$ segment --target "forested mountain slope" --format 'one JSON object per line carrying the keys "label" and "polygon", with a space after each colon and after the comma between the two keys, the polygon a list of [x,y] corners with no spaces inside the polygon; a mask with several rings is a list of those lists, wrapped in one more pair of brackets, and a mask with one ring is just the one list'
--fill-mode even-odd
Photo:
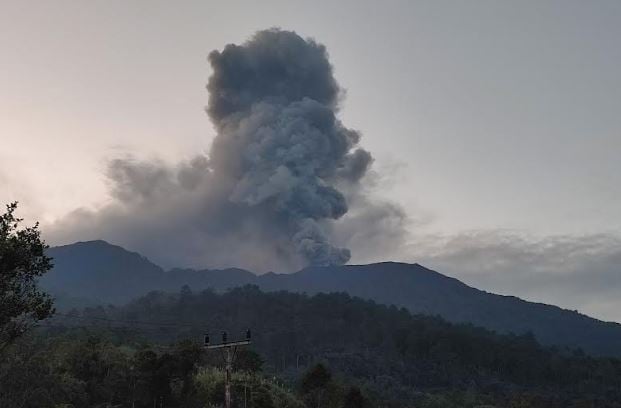
{"label": "forested mountain slope", "polygon": [[247,286],[219,294],[208,290],[193,294],[187,287],[177,294],[153,292],[122,307],[92,308],[75,313],[75,317],[59,316],[50,322],[53,328],[95,326],[105,331],[117,333],[117,341],[130,342],[140,338],[164,344],[183,339],[201,341],[204,333],[210,332],[212,343],[219,343],[221,330],[228,330],[230,340],[242,339],[247,328],[252,328],[253,348],[264,358],[266,370],[283,378],[294,378],[318,362],[324,362],[343,377],[354,381],[383,400],[414,401],[421,392],[466,392],[492,396],[494,401],[514,400],[517,395],[536,395],[549,403],[540,406],[569,406],[570,401],[598,401],[601,406],[613,406],[605,403],[621,400],[621,360],[609,358],[593,358],[575,351],[541,347],[532,336],[501,335],[469,325],[455,325],[436,317],[413,315],[404,309],[386,306],[344,294],[320,294],[312,296],[283,292],[262,292],[255,286]]}
{"label": "forested mountain slope", "polygon": [[521,334],[531,331],[542,344],[579,347],[592,354],[621,356],[621,324],[600,321],[578,313],[553,306],[525,301],[515,297],[495,295],[470,287],[459,281],[428,269],[420,265],[389,262],[374,264],[308,268],[292,274],[267,274],[259,276],[241,269],[207,270],[176,269],[165,271],[140,255],[102,241],[93,241],[49,249],[49,253],[54,259],[55,267],[42,281],[43,286],[60,296],[86,298],[92,302],[120,304],[153,290],[177,291],[182,286],[188,284],[195,292],[209,287],[220,291],[246,284],[254,284],[267,291],[286,290],[294,292],[318,293],[343,292],[385,304],[394,304],[416,313],[439,315],[452,322],[465,322],[501,332]]}

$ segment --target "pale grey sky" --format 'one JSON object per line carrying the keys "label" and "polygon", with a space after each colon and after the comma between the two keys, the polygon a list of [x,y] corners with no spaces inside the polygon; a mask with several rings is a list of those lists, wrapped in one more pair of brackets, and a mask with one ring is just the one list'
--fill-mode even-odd
{"label": "pale grey sky", "polygon": [[[529,237],[532,242],[549,243],[550,237],[584,240],[606,233],[607,273],[618,286],[608,286],[605,299],[594,301],[604,291],[594,288],[587,302],[567,291],[553,296],[542,292],[544,278],[517,279],[511,268],[524,268],[518,262],[504,272],[481,273],[480,263],[469,268],[447,264],[449,257],[436,262],[452,274],[479,287],[577,308],[604,318],[621,320],[621,304],[615,301],[621,287],[619,261],[616,237],[621,231],[621,3],[616,1],[293,1],[141,1],[99,0],[0,1],[0,201],[21,200],[22,215],[50,223],[78,207],[98,208],[110,200],[103,172],[107,160],[130,153],[142,157],[159,157],[174,163],[207,149],[215,133],[204,111],[208,96],[205,87],[210,71],[205,57],[213,49],[244,41],[257,30],[277,26],[313,38],[326,45],[340,85],[348,91],[340,114],[345,125],[362,131],[362,145],[374,155],[380,182],[375,193],[401,205],[414,221],[412,235],[452,237],[474,230]],[[404,259],[439,259],[438,251],[421,252],[417,239],[392,257]],[[585,279],[593,268],[587,263],[574,273]],[[486,258],[497,256],[487,240]],[[354,253],[354,261],[367,261]]]}

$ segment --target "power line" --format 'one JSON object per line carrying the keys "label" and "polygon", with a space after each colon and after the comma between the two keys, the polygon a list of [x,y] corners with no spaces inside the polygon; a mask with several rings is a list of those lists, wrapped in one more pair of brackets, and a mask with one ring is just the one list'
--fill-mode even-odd
{"label": "power line", "polygon": [[240,340],[228,341],[227,331],[222,331],[222,343],[214,345],[210,344],[210,340],[209,335],[205,334],[204,345],[206,349],[219,349],[225,351],[225,408],[231,408],[231,389],[232,377],[233,363],[237,354],[238,347],[250,345],[251,343],[251,331],[248,329],[244,340]]}
{"label": "power line", "polygon": [[[227,332],[222,330],[222,344],[210,345],[209,338],[209,334],[205,331],[204,347],[208,349],[223,349],[225,353],[225,404],[226,408],[231,408],[231,390],[233,363],[237,354],[238,347],[250,345],[251,331],[247,329],[244,340],[232,341],[227,341]],[[120,323],[132,325],[138,325],[140,324],[170,327],[178,327],[199,329],[199,325],[188,323],[155,322],[151,321],[115,319],[105,317],[91,316],[81,316],[72,314],[58,313],[54,315],[67,318],[105,322],[112,323]],[[121,329],[130,331],[145,332],[144,329],[129,328],[121,327],[103,327],[103,329],[115,331]],[[60,325],[54,325],[53,318],[42,322],[38,325],[45,327],[65,327]],[[162,346],[158,347],[163,350],[169,350],[173,347]]]}

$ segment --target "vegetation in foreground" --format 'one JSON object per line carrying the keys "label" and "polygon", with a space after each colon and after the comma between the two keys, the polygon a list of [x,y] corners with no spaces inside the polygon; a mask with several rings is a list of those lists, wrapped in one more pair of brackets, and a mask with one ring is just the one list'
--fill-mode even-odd
{"label": "vegetation in foreground", "polygon": [[[83,326],[88,325],[119,347],[138,349],[141,343],[150,343],[153,350],[184,338],[199,341],[207,328],[213,333],[228,327],[231,338],[253,327],[253,348],[261,357],[265,374],[277,378],[292,389],[298,389],[304,373],[322,362],[340,383],[358,387],[369,401],[380,405],[403,406],[474,407],[483,405],[505,407],[519,403],[526,407],[618,406],[615,401],[621,401],[621,361],[613,358],[595,358],[576,350],[548,348],[540,346],[532,336],[501,335],[468,325],[455,325],[433,317],[412,315],[404,309],[380,305],[344,294],[324,294],[308,296],[284,292],[266,293],[251,285],[220,294],[209,291],[194,294],[186,287],[176,294],[154,292],[123,307],[97,307],[58,316],[48,321],[51,326],[43,329],[46,336],[88,335]],[[218,361],[207,359],[208,365],[193,365],[194,373],[202,367],[218,366]],[[338,405],[339,398],[329,399]]]}
{"label": "vegetation in foreground", "polygon": [[[233,381],[234,407],[360,408],[374,406],[454,407],[619,407],[621,399],[621,361],[610,358],[592,358],[582,352],[541,347],[532,336],[501,335],[467,325],[452,325],[438,318],[411,315],[405,309],[383,306],[343,294],[308,296],[283,292],[267,294],[252,286],[235,289],[221,295],[207,290],[195,295],[185,286],[178,295],[154,292],[123,307],[91,308],[50,319],[54,311],[50,297],[37,288],[36,280],[52,267],[37,227],[21,227],[13,203],[0,218],[0,407],[76,408],[81,407],[191,407],[222,406],[223,376],[216,355],[207,355],[199,344],[189,339],[198,339],[206,328],[229,328],[233,333],[252,326],[255,330],[254,346],[261,355],[249,350],[239,354]],[[25,333],[42,320],[46,326],[26,337]]]}
{"label": "vegetation in foreground", "polygon": [[[73,333],[49,339],[37,335],[21,341],[0,365],[0,406],[18,408],[75,407],[187,407],[224,406],[224,374],[216,356],[205,354],[199,343],[181,342],[169,347],[158,347],[146,344],[133,346],[115,344],[112,340],[85,333]],[[286,384],[261,372],[262,361],[255,352],[247,351],[240,353],[232,378],[233,407],[257,408],[354,407],[367,406],[369,402],[360,390],[333,379],[331,373],[321,364],[316,365],[305,374],[297,386]]]}
{"label": "vegetation in foreground", "polygon": [[[37,335],[29,336],[15,344],[0,365],[0,406],[16,408],[123,407],[141,408],[160,407],[180,408],[223,407],[224,378],[219,355],[206,353],[199,344],[186,341],[167,346],[139,343],[128,344],[121,342],[111,333],[78,330],[51,337]],[[288,381],[265,371],[261,358],[254,351],[244,351],[239,355],[233,376],[233,406],[242,408],[369,408],[374,406],[397,407],[443,408],[508,407],[512,408],[545,407],[619,407],[615,397],[602,395],[592,397],[582,396],[564,397],[558,394],[516,388],[509,392],[498,393],[470,388],[455,388],[421,389],[407,400],[381,397],[355,379],[331,370],[326,363],[315,363],[304,369],[296,380]]]}
{"label": "vegetation in foreground", "polygon": [[45,255],[45,251],[48,247],[41,239],[38,224],[30,227],[24,227],[21,219],[16,216],[17,203],[12,203],[6,206],[6,212],[0,215],[0,354],[31,328],[36,322],[44,319],[53,314],[52,299],[38,288],[36,280],[52,268],[51,259]]}

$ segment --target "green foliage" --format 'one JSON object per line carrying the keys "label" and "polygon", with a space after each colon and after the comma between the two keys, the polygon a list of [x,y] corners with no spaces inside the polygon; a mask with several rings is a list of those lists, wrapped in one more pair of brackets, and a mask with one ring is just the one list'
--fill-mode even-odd
{"label": "green foliage", "polygon": [[[282,292],[265,294],[253,286],[218,294],[212,292],[168,294],[154,292],[122,308],[104,307],[86,309],[80,314],[88,319],[76,319],[57,316],[50,323],[55,327],[44,334],[57,338],[43,341],[44,345],[13,354],[0,380],[12,385],[9,393],[0,392],[0,406],[20,406],[6,403],[27,395],[34,401],[30,406],[46,407],[61,403],[72,404],[76,407],[101,405],[147,407],[162,404],[167,407],[222,406],[224,389],[221,356],[217,352],[203,353],[197,344],[185,341],[171,346],[144,346],[146,339],[163,345],[180,338],[201,339],[205,327],[227,327],[232,340],[242,338],[247,327],[253,327],[253,351],[244,352],[233,376],[233,399],[236,407],[353,408],[364,406],[454,407],[465,408],[502,407],[528,408],[616,407],[621,399],[621,361],[613,359],[594,358],[583,353],[541,347],[532,336],[501,335],[467,325],[452,325],[438,318],[415,316],[402,309],[379,305],[343,294],[306,296]],[[84,332],[84,322],[99,326],[98,332]],[[142,321],[141,326],[127,325],[127,321]]]}
{"label": "green foliage", "polygon": [[247,349],[242,349],[237,352],[236,358],[233,365],[234,370],[239,371],[246,371],[255,373],[261,371],[263,366],[264,362],[259,354],[253,350]]}
{"label": "green foliage", "polygon": [[[171,408],[201,408],[207,406],[223,406],[224,372],[215,366],[206,366],[204,350],[196,343],[182,341],[169,347],[140,344],[116,344],[97,332],[71,332],[51,339],[37,336],[18,341],[7,359],[0,364],[0,407],[40,408],[115,407],[147,408],[161,406]],[[276,381],[268,379],[256,371],[233,371],[232,382],[234,407],[257,408],[304,408],[303,404],[292,391]],[[250,361],[261,360],[255,353],[247,353]]]}
{"label": "green foliage", "polygon": [[335,389],[331,374],[324,364],[319,363],[309,369],[303,377],[301,381],[301,392],[308,406],[314,408],[320,408],[327,405],[327,402],[337,400],[334,397]]}
{"label": "green foliage", "polygon": [[320,363],[310,368],[302,379],[301,384],[301,388],[303,393],[307,393],[312,392],[316,390],[326,389],[330,384],[332,382],[332,378],[331,374],[325,366],[325,365]]}
{"label": "green foliage", "polygon": [[64,404],[76,407],[119,406],[148,407],[161,403],[168,407],[197,407],[202,406],[195,400],[194,376],[201,348],[186,342],[179,343],[163,352],[151,347],[131,347],[116,345],[96,335],[81,336],[63,336],[49,340],[41,338],[35,338],[17,343],[8,360],[0,364],[0,407],[54,407]]}
{"label": "green foliage", "polygon": [[364,408],[369,405],[369,401],[365,397],[359,388],[354,386],[349,388],[344,397],[343,408]]}
{"label": "green foliage", "polygon": [[[281,292],[264,293],[253,285],[218,294],[208,290],[198,293],[169,294],[153,292],[121,308],[93,308],[83,311],[84,316],[159,322],[183,322],[189,326],[178,327],[162,326],[142,333],[152,341],[168,342],[182,337],[200,339],[204,327],[227,327],[232,338],[242,338],[247,327],[253,328],[253,348],[262,355],[264,371],[277,375],[291,383],[318,362],[325,362],[336,375],[361,387],[377,398],[390,401],[408,401],[420,398],[421,393],[440,390],[472,391],[481,395],[505,395],[516,390],[531,390],[536,393],[560,395],[569,400],[586,395],[605,395],[607,399],[621,398],[621,361],[610,358],[596,358],[570,350],[546,348],[538,344],[532,335],[502,335],[468,325],[455,325],[434,317],[413,315],[404,309],[381,305],[344,294],[322,294],[311,296]],[[57,324],[75,324],[75,320],[55,318]]]}
{"label": "green foliage", "polygon": [[[302,402],[289,390],[274,380],[269,380],[259,374],[250,372],[232,372],[232,401],[233,407],[260,408],[304,408]],[[200,370],[195,378],[198,398],[212,406],[221,406],[224,402],[224,371],[213,367]]]}
{"label": "green foliage", "polygon": [[7,205],[6,213],[0,215],[0,353],[21,336],[38,321],[45,319],[53,313],[52,301],[50,297],[38,289],[36,280],[52,267],[51,260],[44,253],[48,247],[41,239],[37,223],[32,227],[20,227],[22,219],[16,217],[14,213],[17,208],[17,202]]}

